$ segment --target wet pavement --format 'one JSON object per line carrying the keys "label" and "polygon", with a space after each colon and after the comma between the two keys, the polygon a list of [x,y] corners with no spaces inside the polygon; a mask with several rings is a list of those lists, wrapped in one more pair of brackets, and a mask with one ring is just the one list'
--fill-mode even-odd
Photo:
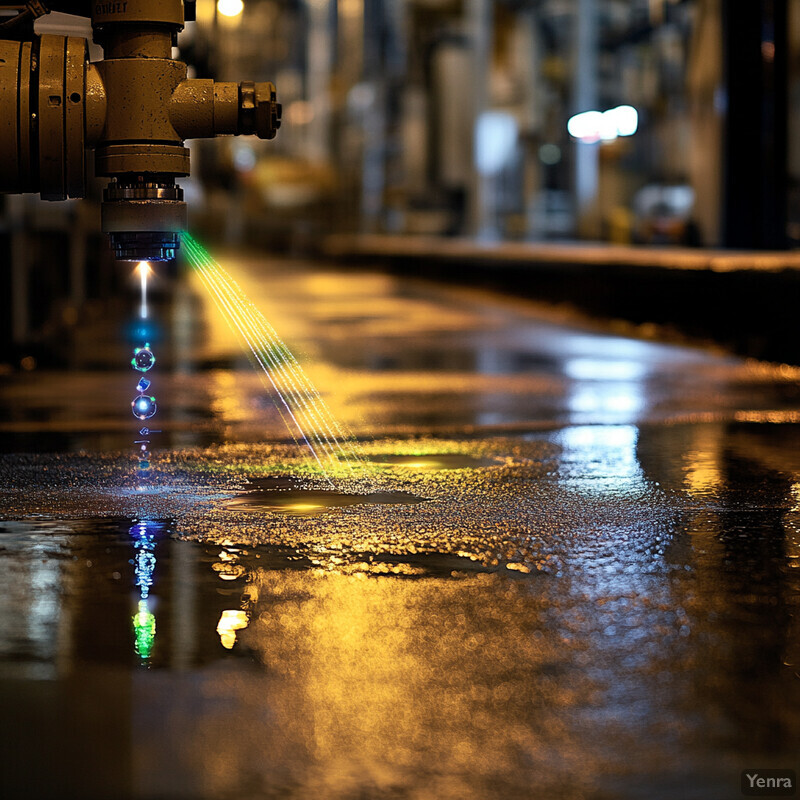
{"label": "wet pavement", "polygon": [[301,360],[334,414],[357,435],[364,463],[356,476],[335,476],[333,489],[309,465],[309,457],[288,438],[273,404],[230,333],[190,280],[160,310],[154,389],[158,386],[160,440],[149,481],[141,484],[134,472],[130,358],[124,326],[86,325],[78,333],[71,370],[6,375],[0,384],[0,682],[3,755],[2,798],[528,798],[738,798],[741,769],[797,768],[800,739],[800,394],[797,369],[737,359],[713,350],[658,344],[598,328],[563,310],[368,272],[329,272],[316,265],[238,258],[221,259]]}

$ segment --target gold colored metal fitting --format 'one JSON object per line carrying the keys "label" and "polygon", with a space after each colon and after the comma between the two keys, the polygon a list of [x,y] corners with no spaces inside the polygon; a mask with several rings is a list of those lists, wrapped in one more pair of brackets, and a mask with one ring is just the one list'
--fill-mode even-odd
{"label": "gold colored metal fitting", "polygon": [[270,82],[250,82],[246,81],[239,84],[239,107],[240,133],[247,134],[256,134],[259,138],[266,139],[274,138],[280,126],[282,109],[276,100],[277,96],[274,84]]}
{"label": "gold colored metal fitting", "polygon": [[85,149],[96,143],[102,126],[97,122],[105,117],[106,97],[94,66],[89,64],[87,42],[83,38],[44,35],[29,42],[0,41],[0,152],[10,155],[0,161],[0,192],[41,192],[43,199],[56,200],[85,196]]}
{"label": "gold colored metal fitting", "polygon": [[[0,159],[0,192],[40,192],[44,199],[57,200],[85,195],[86,148],[96,148],[95,174],[112,178],[104,197],[102,219],[118,258],[153,260],[172,257],[178,245],[177,232],[186,227],[186,207],[174,178],[189,175],[190,165],[186,139],[251,133],[272,140],[281,124],[281,111],[272,82],[217,83],[210,80],[187,79],[187,65],[170,57],[178,33],[184,26],[183,0],[97,0],[85,8],[91,15],[94,39],[104,47],[105,58],[95,64],[88,63],[88,42],[80,38],[46,35],[25,42],[0,40],[0,153],[9,155]],[[48,12],[44,2],[32,0],[24,11],[25,19]],[[75,2],[68,7],[83,12],[83,5]]]}

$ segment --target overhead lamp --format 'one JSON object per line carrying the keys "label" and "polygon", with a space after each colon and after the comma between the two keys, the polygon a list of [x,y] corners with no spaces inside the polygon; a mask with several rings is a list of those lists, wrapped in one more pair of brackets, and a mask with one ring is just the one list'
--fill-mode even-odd
{"label": "overhead lamp", "polygon": [[243,0],[218,0],[217,5],[217,11],[223,16],[232,18],[240,16],[243,12],[244,8],[244,4]]}

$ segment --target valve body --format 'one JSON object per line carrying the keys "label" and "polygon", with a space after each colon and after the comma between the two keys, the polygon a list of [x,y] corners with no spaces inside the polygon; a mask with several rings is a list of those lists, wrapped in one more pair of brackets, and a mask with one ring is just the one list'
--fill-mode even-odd
{"label": "valve body", "polygon": [[[103,46],[105,58],[90,64],[86,39],[45,35],[21,42],[0,40],[0,153],[17,155],[0,160],[0,192],[39,192],[45,200],[85,196],[85,148],[95,148],[95,174],[110,179],[102,201],[102,228],[109,236],[118,260],[169,260],[179,245],[179,232],[186,228],[186,205],[176,179],[190,175],[190,158],[184,139],[253,133],[262,138],[273,138],[280,126],[280,109],[272,83],[237,83],[187,78],[187,65],[172,58],[172,48],[184,23],[184,4],[179,0],[118,0],[90,4],[94,40]],[[74,2],[65,10],[76,11]]]}

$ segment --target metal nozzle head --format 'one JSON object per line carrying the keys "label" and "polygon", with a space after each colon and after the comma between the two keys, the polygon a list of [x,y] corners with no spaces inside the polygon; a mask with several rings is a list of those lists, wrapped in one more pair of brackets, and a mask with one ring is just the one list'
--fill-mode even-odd
{"label": "metal nozzle head", "polygon": [[180,232],[187,227],[187,214],[182,189],[166,180],[147,182],[140,178],[121,181],[112,181],[106,189],[102,206],[102,230],[109,234],[111,245],[117,260],[134,261],[166,261],[174,259],[180,244]]}
{"label": "metal nozzle head", "polygon": [[173,260],[180,245],[180,234],[173,232],[145,232],[131,231],[110,233],[109,238],[116,260],[140,262],[141,261],[150,261],[159,262]]}

